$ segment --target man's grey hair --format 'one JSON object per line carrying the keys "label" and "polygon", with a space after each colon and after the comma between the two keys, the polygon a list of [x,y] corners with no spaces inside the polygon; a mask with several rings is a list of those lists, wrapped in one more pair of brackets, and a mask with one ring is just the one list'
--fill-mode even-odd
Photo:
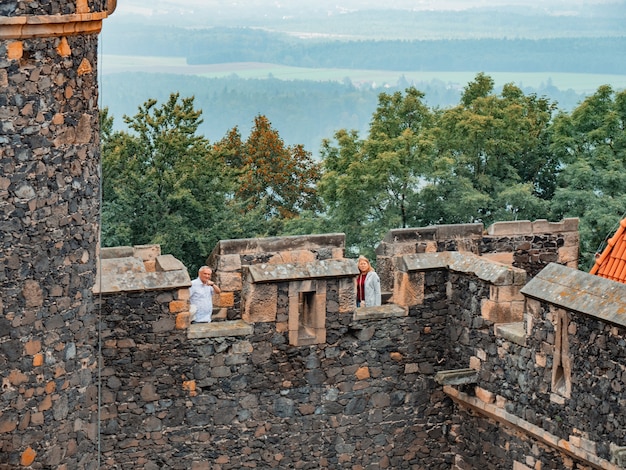
{"label": "man's grey hair", "polygon": [[198,271],[198,275],[199,274],[203,271],[207,270],[211,272],[212,272],[212,270],[209,266],[203,265],[205,266],[200,267]]}

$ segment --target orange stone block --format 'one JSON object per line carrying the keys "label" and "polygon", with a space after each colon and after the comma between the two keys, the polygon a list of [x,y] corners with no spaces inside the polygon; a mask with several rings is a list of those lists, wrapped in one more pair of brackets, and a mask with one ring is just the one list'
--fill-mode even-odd
{"label": "orange stone block", "polygon": [[16,41],[11,43],[7,46],[7,55],[10,60],[18,60],[22,58],[23,54],[23,43],[20,41]]}
{"label": "orange stone block", "polygon": [[79,76],[80,76],[91,73],[93,69],[90,62],[85,58],[83,58],[83,59],[77,70]]}
{"label": "orange stone block", "polygon": [[195,380],[191,380],[187,381],[183,381],[183,389],[184,390],[188,391],[190,396],[196,396],[197,394],[196,388],[196,384]]}
{"label": "orange stone block", "polygon": [[71,49],[68,42],[66,37],[63,37],[60,42],[56,49],[58,54],[63,57],[67,57],[71,55]]}
{"label": "orange stone block", "polygon": [[22,466],[30,466],[34,461],[36,457],[37,453],[30,447],[28,447],[22,454],[20,461]]}
{"label": "orange stone block", "polygon": [[27,355],[33,355],[40,352],[41,350],[41,341],[37,340],[32,340],[25,343],[25,351]]}
{"label": "orange stone block", "polygon": [[48,394],[38,406],[38,410],[41,412],[48,410],[52,408],[52,400],[50,396]]}
{"label": "orange stone block", "polygon": [[33,367],[38,367],[42,366],[44,362],[44,358],[43,354],[39,353],[33,357]]}
{"label": "orange stone block", "polygon": [[176,315],[176,322],[175,327],[180,330],[188,328],[190,324],[190,313],[188,312],[183,312]]}
{"label": "orange stone block", "polygon": [[9,374],[9,382],[14,385],[19,385],[28,381],[28,377],[24,374],[17,370],[12,370]]}
{"label": "orange stone block", "polygon": [[234,307],[234,292],[222,292],[214,296],[214,306],[219,307]]}
{"label": "orange stone block", "polygon": [[369,368],[366,366],[358,369],[355,374],[357,378],[357,379],[362,380],[366,379],[370,377]]}
{"label": "orange stone block", "polygon": [[169,303],[169,309],[170,313],[178,313],[189,310],[189,302],[182,300],[174,300]]}
{"label": "orange stone block", "polygon": [[90,9],[87,0],[77,0],[76,3],[76,13],[79,14],[89,13]]}
{"label": "orange stone block", "polygon": [[401,353],[397,352],[394,352],[390,353],[390,358],[395,361],[397,362],[402,360],[403,359],[403,355]]}

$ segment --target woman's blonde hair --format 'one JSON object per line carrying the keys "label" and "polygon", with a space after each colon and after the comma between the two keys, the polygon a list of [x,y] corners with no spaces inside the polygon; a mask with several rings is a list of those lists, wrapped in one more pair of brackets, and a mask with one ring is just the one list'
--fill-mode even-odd
{"label": "woman's blonde hair", "polygon": [[374,268],[372,267],[370,262],[369,259],[364,256],[360,255],[358,259],[357,264],[362,260],[366,261],[368,265],[368,268],[366,272],[374,271]]}

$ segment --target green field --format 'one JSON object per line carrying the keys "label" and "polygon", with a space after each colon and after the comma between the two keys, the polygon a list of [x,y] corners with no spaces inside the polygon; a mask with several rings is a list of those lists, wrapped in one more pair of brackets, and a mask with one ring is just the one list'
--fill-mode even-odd
{"label": "green field", "polygon": [[[195,75],[210,78],[219,78],[235,74],[241,78],[262,79],[273,77],[277,79],[287,80],[342,81],[348,78],[355,84],[370,83],[383,87],[386,83],[395,84],[402,75],[407,81],[417,83],[438,80],[453,85],[464,86],[473,79],[478,71],[458,72],[434,72],[328,69],[302,68],[260,63],[232,63],[208,65],[187,65],[184,57],[123,56],[119,55],[103,55],[101,59],[101,70],[103,74],[130,72],[141,72]],[[626,88],[626,75],[558,73],[515,73],[483,71],[494,79],[496,86],[500,86],[506,83],[514,83],[519,86],[538,88],[549,82],[558,89],[565,90],[571,89],[577,93],[592,93],[601,85],[608,84],[617,90]]]}

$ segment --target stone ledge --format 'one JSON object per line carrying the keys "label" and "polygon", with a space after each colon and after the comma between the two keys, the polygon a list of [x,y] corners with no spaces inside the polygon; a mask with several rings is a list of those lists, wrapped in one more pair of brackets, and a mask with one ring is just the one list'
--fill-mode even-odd
{"label": "stone ledge", "polygon": [[352,259],[330,259],[306,263],[266,264],[253,265],[248,268],[248,276],[251,283],[264,283],[308,279],[319,279],[333,277],[355,277],[359,274],[356,261]]}
{"label": "stone ledge", "polygon": [[353,321],[368,320],[403,317],[408,316],[408,308],[393,304],[383,304],[385,305],[370,307],[356,308],[353,317]]}
{"label": "stone ledge", "polygon": [[47,37],[64,36],[82,34],[96,34],[100,32],[102,27],[102,21],[109,16],[109,12],[96,12],[92,13],[61,15],[39,15],[7,17],[0,17],[0,39],[23,39],[39,37]]}
{"label": "stone ledge", "polygon": [[501,337],[506,339],[521,346],[525,346],[526,342],[526,336],[524,326],[524,322],[516,322],[512,323],[494,324],[494,333],[496,337]]}
{"label": "stone ledge", "polygon": [[496,222],[487,228],[487,234],[490,236],[521,236],[525,235],[574,232],[578,230],[579,218],[567,218],[557,222],[550,222],[545,219],[538,219],[533,222],[528,220],[514,221],[508,221]]}
{"label": "stone ledge", "polygon": [[521,289],[521,293],[529,297],[552,304],[573,312],[579,312],[601,320],[622,326],[626,326],[626,285],[552,262],[541,271],[526,285]]}
{"label": "stone ledge", "polygon": [[146,272],[145,265],[140,259],[133,257],[103,259],[98,262],[98,271],[93,289],[94,294],[109,294],[121,292],[139,292],[153,290],[166,290],[190,287],[191,281],[186,269],[181,264],[182,268],[178,270],[151,272]]}
{"label": "stone ledge", "polygon": [[442,385],[454,385],[475,384],[478,380],[478,371],[470,368],[465,369],[449,370],[437,372],[435,376],[435,381]]}
{"label": "stone ledge", "polygon": [[469,408],[482,415],[495,420],[503,425],[517,430],[555,449],[560,452],[580,460],[594,468],[599,468],[607,470],[621,470],[622,468],[600,457],[595,454],[577,446],[570,440],[564,440],[525,420],[508,412],[494,404],[487,403],[458,390],[453,387],[448,385],[444,385],[443,391],[455,401],[459,406]]}
{"label": "stone ledge", "polygon": [[496,286],[507,285],[525,285],[527,273],[522,269],[513,267],[495,262],[470,253],[450,252],[440,252],[438,253],[427,253],[406,255],[396,258],[395,264],[397,269],[404,272],[415,271],[420,271],[440,269],[448,269],[452,271],[475,274],[478,278],[487,281]]}
{"label": "stone ledge", "polygon": [[220,240],[217,244],[210,256],[211,259],[217,255],[235,254],[239,255],[260,253],[277,252],[288,250],[316,250],[320,248],[333,247],[343,249],[345,244],[345,234],[341,233],[324,234],[303,236],[291,236],[260,238],[241,239],[229,240]]}
{"label": "stone ledge", "polygon": [[253,334],[253,326],[241,320],[229,321],[191,324],[188,330],[187,337],[190,339],[211,338],[220,337],[245,336]]}

